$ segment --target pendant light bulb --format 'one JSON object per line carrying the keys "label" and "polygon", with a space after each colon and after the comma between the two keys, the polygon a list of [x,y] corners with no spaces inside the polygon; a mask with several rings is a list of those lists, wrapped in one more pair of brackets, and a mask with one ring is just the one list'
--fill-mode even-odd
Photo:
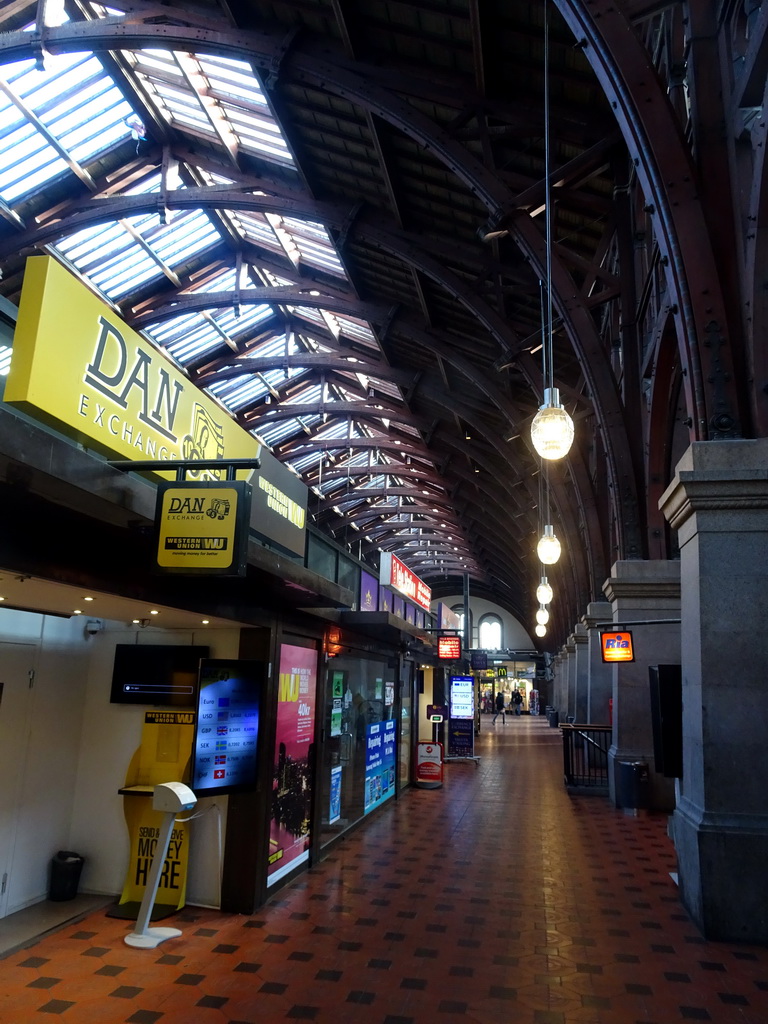
{"label": "pendant light bulb", "polygon": [[561,546],[559,541],[554,534],[553,526],[547,524],[544,528],[544,533],[540,539],[537,546],[537,551],[540,562],[546,565],[555,564],[559,559],[561,552]]}
{"label": "pendant light bulb", "polygon": [[540,605],[545,605],[551,603],[553,596],[552,586],[548,584],[547,576],[542,576],[540,583],[536,591],[536,598]]}
{"label": "pendant light bulb", "polygon": [[539,625],[546,625],[549,620],[549,612],[545,607],[541,606],[536,613],[536,620]]}
{"label": "pendant light bulb", "polygon": [[557,460],[563,458],[570,450],[574,437],[574,421],[560,403],[558,388],[545,388],[544,393],[544,402],[531,423],[531,442],[541,458],[549,460]]}
{"label": "pendant light bulb", "polygon": [[546,626],[542,624],[538,624],[535,628],[535,632],[538,637],[544,637],[547,631]]}

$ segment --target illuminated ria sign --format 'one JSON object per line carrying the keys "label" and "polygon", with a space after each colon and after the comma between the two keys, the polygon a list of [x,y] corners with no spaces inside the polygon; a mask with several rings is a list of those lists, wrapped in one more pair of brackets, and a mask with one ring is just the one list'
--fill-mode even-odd
{"label": "illuminated ria sign", "polygon": [[431,600],[431,589],[417,576],[412,572],[395,556],[390,552],[383,552],[381,556],[379,585],[391,588],[402,594],[425,610],[429,612]]}
{"label": "illuminated ria sign", "polygon": [[634,661],[633,641],[631,632],[626,631],[622,632],[601,633],[601,650],[603,662],[630,662]]}

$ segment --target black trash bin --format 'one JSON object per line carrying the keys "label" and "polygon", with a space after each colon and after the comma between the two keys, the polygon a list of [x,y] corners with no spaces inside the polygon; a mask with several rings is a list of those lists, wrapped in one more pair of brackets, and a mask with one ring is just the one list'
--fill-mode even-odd
{"label": "black trash bin", "polygon": [[550,708],[547,713],[550,727],[557,728],[559,724],[559,713],[557,709]]}
{"label": "black trash bin", "polygon": [[648,763],[639,761],[633,762],[625,762],[619,761],[617,775],[617,802],[622,808],[630,810],[645,809],[649,808],[650,779]]}
{"label": "black trash bin", "polygon": [[77,894],[78,885],[84,862],[84,858],[76,852],[59,850],[51,860],[51,872],[49,892],[49,901],[64,901],[74,899]]}

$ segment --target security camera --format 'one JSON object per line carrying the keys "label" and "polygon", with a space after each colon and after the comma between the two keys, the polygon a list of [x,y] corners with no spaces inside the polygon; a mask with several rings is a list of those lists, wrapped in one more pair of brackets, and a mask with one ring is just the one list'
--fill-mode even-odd
{"label": "security camera", "polygon": [[89,635],[95,635],[103,629],[103,621],[100,619],[88,619],[85,623],[85,632]]}

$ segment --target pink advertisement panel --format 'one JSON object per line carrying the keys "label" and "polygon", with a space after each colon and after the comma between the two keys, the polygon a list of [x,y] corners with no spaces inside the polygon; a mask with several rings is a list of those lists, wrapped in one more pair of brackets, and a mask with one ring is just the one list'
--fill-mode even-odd
{"label": "pink advertisement panel", "polygon": [[282,644],[280,653],[278,699],[275,748],[273,762],[272,803],[269,849],[268,884],[272,884],[289,871],[308,858],[310,841],[311,785],[312,778],[311,749],[314,735],[317,674],[317,653],[314,649]]}

